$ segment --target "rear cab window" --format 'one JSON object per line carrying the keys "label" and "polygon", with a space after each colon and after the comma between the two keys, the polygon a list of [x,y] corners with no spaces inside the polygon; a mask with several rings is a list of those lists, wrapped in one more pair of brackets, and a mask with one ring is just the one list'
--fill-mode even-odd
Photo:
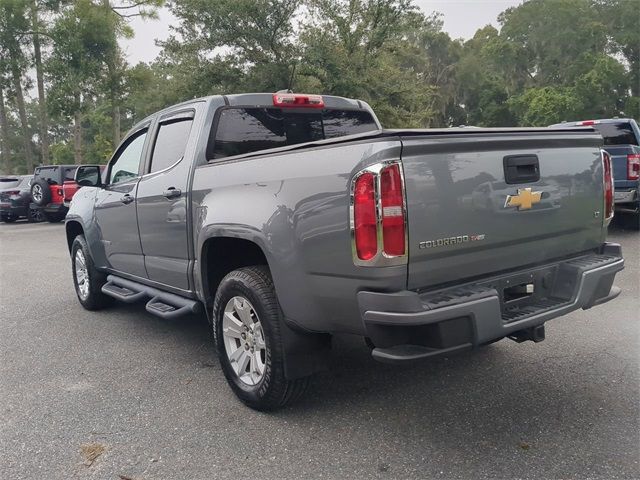
{"label": "rear cab window", "polygon": [[212,133],[207,150],[208,160],[252,153],[258,151],[373,131],[379,128],[370,112],[363,110],[329,109],[315,110],[291,108],[265,107],[227,107],[222,110],[212,128]]}
{"label": "rear cab window", "polygon": [[593,124],[593,126],[603,137],[605,146],[622,145],[639,145],[638,139],[637,139],[633,128],[630,122],[611,123],[607,122]]}

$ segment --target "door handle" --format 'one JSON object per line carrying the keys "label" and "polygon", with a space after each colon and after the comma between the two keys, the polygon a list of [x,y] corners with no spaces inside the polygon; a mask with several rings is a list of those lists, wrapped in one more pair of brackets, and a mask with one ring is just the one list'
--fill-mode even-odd
{"label": "door handle", "polygon": [[535,182],[540,179],[540,169],[538,156],[534,154],[524,154],[522,155],[509,155],[504,157],[503,162],[504,166],[505,180],[507,184],[517,184]]}
{"label": "door handle", "polygon": [[129,194],[125,194],[120,199],[123,204],[129,204],[134,201],[134,197],[133,197]]}
{"label": "door handle", "polygon": [[168,189],[163,192],[163,196],[168,199],[170,199],[177,198],[181,196],[181,190],[174,187],[169,187]]}

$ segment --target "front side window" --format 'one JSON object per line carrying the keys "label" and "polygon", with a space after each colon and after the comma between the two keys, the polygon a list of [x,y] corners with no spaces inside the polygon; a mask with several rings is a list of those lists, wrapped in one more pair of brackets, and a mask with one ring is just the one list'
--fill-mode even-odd
{"label": "front side window", "polygon": [[214,138],[211,138],[207,150],[208,159],[221,158],[275,148],[376,130],[377,126],[370,112],[354,110],[290,110],[269,107],[263,108],[249,107],[247,108],[229,108],[222,111],[218,120]]}
{"label": "front side window", "polygon": [[115,184],[127,181],[138,176],[139,168],[142,157],[142,153],[147,133],[147,130],[143,130],[134,134],[117,154],[116,158],[111,167],[109,180],[108,184]]}
{"label": "front side window", "polygon": [[75,173],[77,169],[76,167],[68,167],[70,168],[65,168],[64,173],[64,181],[73,181],[75,176]]}
{"label": "front side window", "polygon": [[161,123],[153,151],[150,170],[151,173],[163,170],[173,165],[183,157],[185,152],[193,120],[191,119],[183,119],[164,123]]}

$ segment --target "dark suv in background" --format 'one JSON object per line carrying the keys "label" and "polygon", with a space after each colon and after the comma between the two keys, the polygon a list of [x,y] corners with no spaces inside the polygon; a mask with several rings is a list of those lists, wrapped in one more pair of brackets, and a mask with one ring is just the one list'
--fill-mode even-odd
{"label": "dark suv in background", "polygon": [[11,223],[21,218],[27,218],[29,222],[34,222],[43,221],[41,210],[30,208],[31,198],[31,175],[24,175],[22,176],[12,176],[0,177],[0,221],[7,223]]}

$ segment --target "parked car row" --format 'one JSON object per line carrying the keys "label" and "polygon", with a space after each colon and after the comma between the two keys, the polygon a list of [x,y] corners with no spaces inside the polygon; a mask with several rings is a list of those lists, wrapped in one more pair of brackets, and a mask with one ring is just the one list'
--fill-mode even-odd
{"label": "parked car row", "polygon": [[62,221],[68,212],[71,201],[74,195],[80,187],[74,179],[78,165],[50,165],[37,167],[33,175],[13,176],[0,177],[0,221],[7,223],[11,223],[21,218],[25,218],[30,222],[48,221],[53,223]]}

